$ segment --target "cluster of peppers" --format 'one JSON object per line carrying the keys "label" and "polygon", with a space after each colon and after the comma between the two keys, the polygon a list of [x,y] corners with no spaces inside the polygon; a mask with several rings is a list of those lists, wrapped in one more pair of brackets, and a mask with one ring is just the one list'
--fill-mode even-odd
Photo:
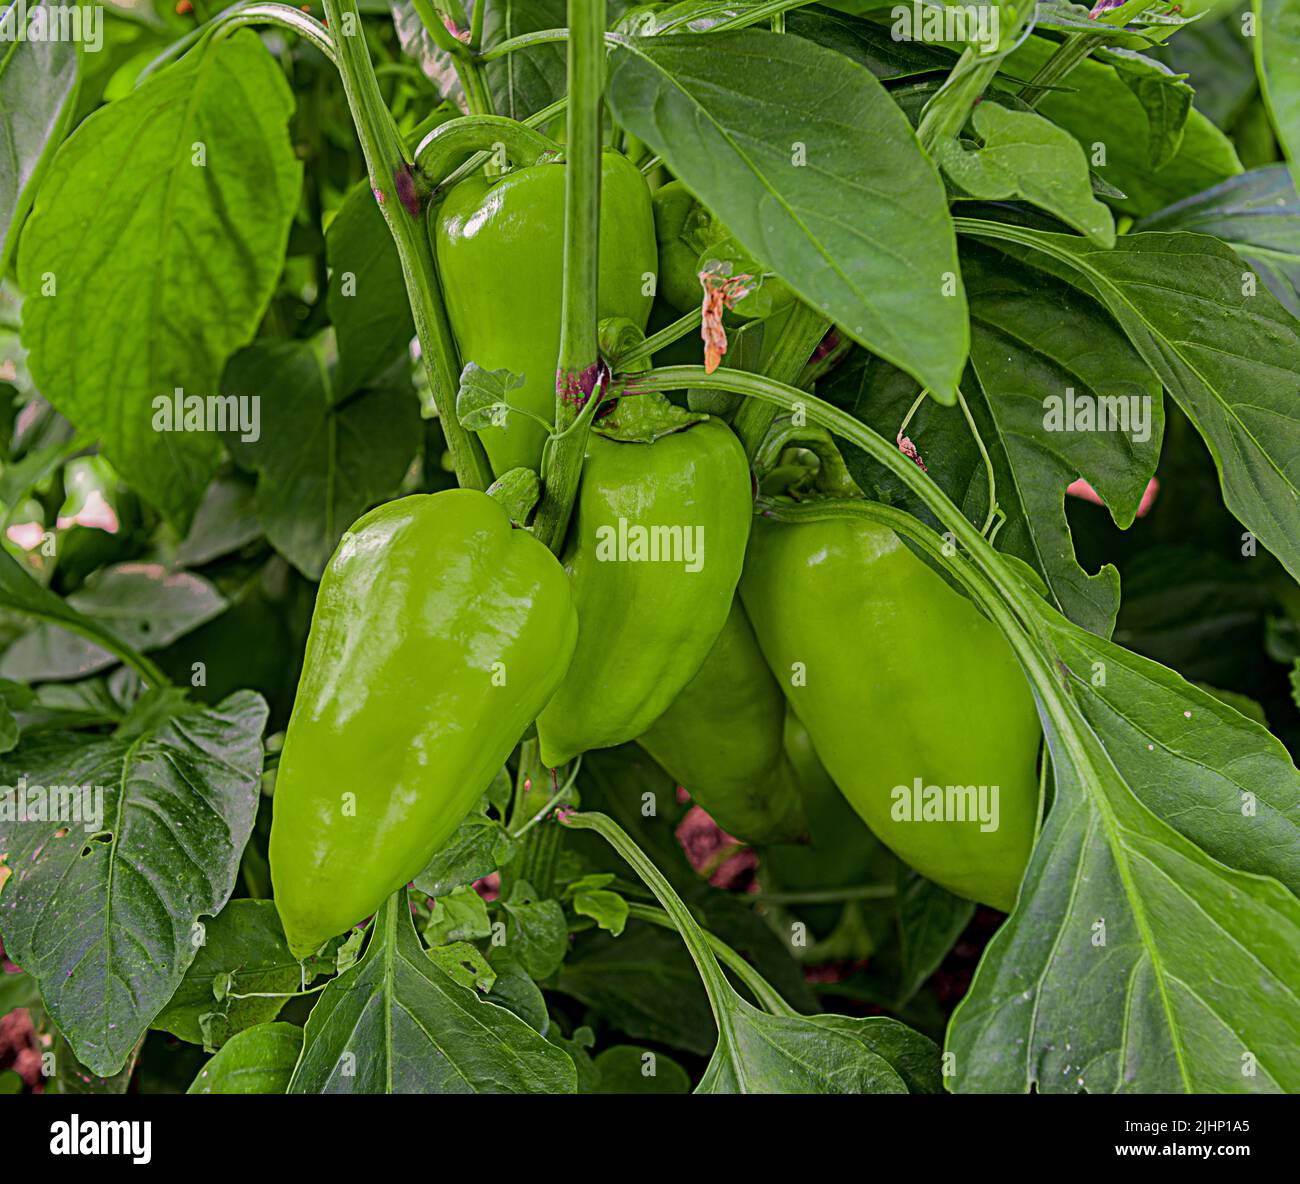
{"label": "cluster of peppers", "polygon": [[[625,396],[592,429],[570,529],[559,560],[490,495],[465,489],[405,497],[366,513],[343,537],[323,576],[275,788],[270,860],[275,897],[292,951],[303,957],[369,915],[441,850],[534,722],[544,764],[558,768],[590,749],[636,741],[728,831],[757,845],[805,841],[810,764],[819,761],[866,825],[904,860],[954,893],[1011,909],[1037,828],[1039,727],[1032,696],[1007,644],[995,627],[885,527],[858,515],[780,522],[756,517],[749,459],[725,419],[685,409],[658,395]],[[495,472],[538,466],[551,416],[560,328],[564,165],[548,162],[462,181],[428,215],[452,329],[463,360],[523,377],[510,402],[527,411],[479,433]],[[682,310],[701,301],[700,261],[728,232],[676,182],[652,195],[639,169],[612,150],[603,159],[598,315],[647,326],[657,274],[659,299]],[[998,786],[997,823],[914,816],[912,787]],[[788,313],[792,295],[776,280],[761,311],[773,321]],[[806,750],[791,748],[792,723]],[[646,539],[670,540],[657,555]]]}

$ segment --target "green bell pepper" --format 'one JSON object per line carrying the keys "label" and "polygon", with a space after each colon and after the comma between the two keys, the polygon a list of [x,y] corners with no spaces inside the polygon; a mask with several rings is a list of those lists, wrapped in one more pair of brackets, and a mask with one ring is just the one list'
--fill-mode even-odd
{"label": "green bell pepper", "polygon": [[418,874],[477,802],[562,678],[576,644],[578,623],[570,590],[559,562],[528,533],[513,528],[504,509],[484,493],[458,489],[392,501],[366,514],[342,537],[321,582],[275,788],[269,856],[275,899],[292,952],[303,957],[376,910],[391,893]]}
{"label": "green bell pepper", "polygon": [[768,661],[826,768],[857,813],[899,857],[951,892],[1010,911],[1035,838],[1040,793],[1036,769],[1041,732],[1032,694],[1006,640],[969,602],[909,551],[891,529],[855,516],[795,524],[757,519],[747,553],[740,593]]}
{"label": "green bell pepper", "polygon": [[[566,170],[561,162],[546,162],[514,170],[500,177],[473,176],[456,185],[431,213],[431,228],[448,316],[463,364],[474,363],[488,371],[505,369],[524,378],[522,386],[510,392],[509,402],[553,423],[561,318]],[[598,318],[622,317],[644,331],[652,305],[657,261],[650,193],[637,167],[616,151],[603,153],[599,241]],[[504,425],[485,428],[479,434],[497,476],[517,466],[537,469],[547,434],[543,425],[526,415],[510,415]]]}
{"label": "green bell pepper", "polygon": [[590,436],[573,519],[563,558],[571,578],[581,626],[577,649],[565,680],[537,720],[542,760],[555,767],[590,749],[615,745],[641,737],[697,673],[724,625],[741,570],[752,507],[751,480],[743,447],[721,421],[679,410],[656,394],[620,398],[614,413],[598,423]]}
{"label": "green bell pepper", "polygon": [[806,828],[799,783],[782,743],[786,703],[766,664],[739,598],[735,598],[725,623],[702,666],[669,707],[639,739],[639,743],[728,833],[752,843],[795,842],[805,837]]}

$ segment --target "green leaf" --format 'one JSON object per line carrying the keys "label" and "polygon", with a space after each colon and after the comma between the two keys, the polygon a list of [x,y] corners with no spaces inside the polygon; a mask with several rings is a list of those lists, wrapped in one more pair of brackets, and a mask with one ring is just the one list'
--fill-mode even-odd
{"label": "green leaf", "polygon": [[506,941],[508,947],[536,981],[546,979],[561,967],[568,949],[568,930],[561,905],[555,900],[537,898],[531,886],[520,880],[515,884],[508,900],[502,902],[509,917]]}
{"label": "green leaf", "polygon": [[[215,1052],[238,1032],[273,1021],[302,983],[302,969],[288,949],[273,901],[241,899],[230,901],[218,915],[204,925],[195,927],[194,940],[201,944],[178,989],[150,1026]],[[238,995],[280,995],[273,997],[234,998]]]}
{"label": "green leaf", "polygon": [[[564,96],[566,84],[566,49],[563,43],[543,43],[520,50],[486,63],[486,77],[497,113],[522,120]],[[484,10],[483,45],[488,49],[510,38],[531,32],[567,26],[568,20],[565,0],[494,0]]]}
{"label": "green leaf", "polygon": [[40,1007],[40,997],[35,978],[22,971],[8,972],[0,968],[0,1017],[20,1008]]}
{"label": "green leaf", "polygon": [[303,1044],[303,1029],[293,1024],[276,1022],[257,1025],[237,1034],[207,1062],[186,1092],[190,1094],[282,1094],[286,1092]]}
{"label": "green leaf", "polygon": [[308,1019],[303,1054],[288,1088],[293,1093],[574,1093],[577,1083],[572,1060],[510,1011],[477,997],[475,991],[453,980],[428,957],[417,939],[402,891],[387,900],[373,922],[369,945],[361,961],[326,986]]}
{"label": "green leaf", "polygon": [[697,971],[676,934],[636,923],[615,940],[600,930],[578,935],[555,984],[559,990],[588,1006],[629,1037],[664,1044],[706,1057],[714,1047],[713,1024],[707,998]]}
{"label": "green leaf", "polygon": [[478,948],[466,941],[456,941],[449,944],[437,945],[426,951],[430,959],[452,979],[463,986],[485,994],[491,993],[498,975]]}
{"label": "green leaf", "polygon": [[1256,23],[1256,66],[1273,118],[1274,126],[1291,166],[1296,186],[1300,189],[1300,0],[1254,0],[1254,12]]}
{"label": "green leaf", "polygon": [[626,924],[628,912],[627,903],[623,897],[616,892],[605,890],[580,891],[573,896],[573,908],[576,913],[593,919],[601,929],[606,930],[616,937],[622,933]]}
{"label": "green leaf", "polygon": [[487,427],[504,427],[508,422],[512,407],[509,401],[509,392],[523,386],[524,378],[505,369],[488,371],[470,361],[462,370],[456,402],[457,419],[468,430],[480,430]]}
{"label": "green leaf", "polygon": [[946,47],[917,40],[902,40],[894,36],[890,28],[817,6],[793,9],[785,14],[786,33],[807,39],[834,51],[867,68],[874,76],[883,81],[897,80],[924,74],[946,74],[955,64],[960,54]]}
{"label": "green leaf", "polygon": [[326,251],[331,274],[328,298],[330,318],[335,330],[339,357],[337,380],[339,394],[342,398],[374,382],[399,358],[407,354],[415,330],[399,255],[368,180],[353,186],[325,233]]}
{"label": "green leaf", "polygon": [[729,1004],[727,1031],[719,1034],[718,1045],[695,1092],[705,1094],[722,1093],[843,1094],[908,1092],[906,1084],[885,1058],[876,1054],[854,1033],[843,1031],[824,1017],[778,1016],[764,1013],[736,996]]}
{"label": "green leaf", "polygon": [[308,579],[317,581],[341,536],[359,515],[394,492],[408,469],[421,437],[418,404],[404,373],[392,386],[372,388],[339,402],[324,363],[321,342],[279,341],[257,344],[235,355],[226,370],[221,389],[228,394],[263,397],[260,438],[246,442],[235,432],[225,438],[236,463],[258,473],[256,500],[259,517],[270,542]]}
{"label": "green leaf", "polygon": [[968,347],[965,307],[943,185],[932,163],[923,155],[908,120],[868,70],[805,39],[749,29],[734,33],[621,40],[611,50],[607,97],[617,121],[652,147],[749,252],[859,342],[910,372],[947,402],[953,399]]}
{"label": "green leaf", "polygon": [[238,550],[262,536],[262,529],[258,521],[254,499],[255,487],[251,481],[236,474],[214,479],[208,487],[196,513],[189,532],[176,550],[175,561],[184,567],[198,567]]}
{"label": "green leaf", "polygon": [[[0,785],[29,788],[25,811],[15,810],[17,790],[0,797],[0,848],[12,873],[4,886],[3,938],[8,955],[38,980],[43,1003],[86,1067],[102,1077],[119,1072],[149,1025],[173,996],[198,951],[192,940],[199,917],[217,915],[230,896],[257,809],[267,707],[258,695],[244,690],[212,709],[197,710],[169,721],[152,734],[131,739],[61,733],[34,736],[0,759]],[[37,821],[31,791],[37,787],[88,787],[80,794],[43,795],[51,808]]]}
{"label": "green leaf", "polygon": [[[487,812],[494,792],[490,789],[460,825],[454,834],[412,883],[419,892],[436,899],[446,896],[459,887],[471,884],[510,862],[516,851],[516,845],[500,821],[489,816]],[[504,782],[509,790],[509,781],[503,770],[496,780]]]}
{"label": "green leaf", "polygon": [[[1044,116],[1073,135],[1083,147],[1093,168],[1105,180],[1128,196],[1113,203],[1116,208],[1136,216],[1147,214],[1208,188],[1243,170],[1230,140],[1194,108],[1189,114],[1178,153],[1160,170],[1151,169],[1151,145],[1156,134],[1150,114],[1113,65],[1089,59],[1076,66],[1067,79],[1067,85],[1044,96],[1037,108]],[[1003,63],[1006,74],[1025,79],[1032,78],[1060,46],[1058,42],[1034,35]]]}
{"label": "green leaf", "polygon": [[1225,242],[1254,269],[1274,296],[1295,316],[1300,319],[1300,197],[1287,166],[1279,164],[1252,170],[1137,222],[1135,231],[1184,231],[1212,235]]}
{"label": "green leaf", "polygon": [[889,1065],[912,1093],[938,1094],[943,1092],[943,1081],[940,1070],[940,1049],[929,1038],[897,1021],[883,1016],[853,1017],[831,1014],[822,1014],[806,1017],[810,1023],[852,1037]]}
{"label": "green leaf", "polygon": [[[12,41],[12,33],[6,39],[6,52],[0,63],[0,211],[0,275],[6,275],[22,223],[53,154],[63,138],[73,114],[80,76],[77,42],[61,39]],[[47,0],[34,0],[24,8],[14,7],[7,23],[14,25],[34,14],[36,7],[45,7],[45,17],[54,14],[55,6]]]}
{"label": "green leaf", "polygon": [[42,621],[56,623],[91,644],[96,643],[106,648],[122,646],[117,638],[103,624],[76,610],[70,603],[36,582],[8,552],[0,550],[0,604],[25,615],[36,617]]}
{"label": "green leaf", "polygon": [[[1046,581],[1052,601],[1075,622],[1102,636],[1110,636],[1119,604],[1119,573],[1109,564],[1093,575],[1079,564],[1064,506],[1066,488],[1080,476],[1090,481],[1120,528],[1130,527],[1159,459],[1165,425],[1161,385],[1104,309],[1064,282],[1053,282],[995,252],[972,246],[962,252],[972,309],[972,400],[984,402],[992,429],[985,444],[995,447],[998,500],[1009,517],[998,545],[1028,562]],[[1131,415],[1112,430],[1087,429],[1055,409],[1084,405],[1121,407]],[[928,414],[913,436],[924,446]]]}
{"label": "green leaf", "polygon": [[946,1084],[957,1091],[1196,1093],[1295,1092],[1300,1086],[1300,905],[1294,894],[1300,869],[1295,820],[1300,776],[1282,745],[1256,724],[1161,667],[1076,628],[1037,600],[1035,623],[1052,645],[1066,694],[1044,719],[1055,775],[1055,798],[1021,888],[1019,907],[992,939],[969,992],[954,1014],[947,1041],[957,1072]]}
{"label": "green leaf", "polygon": [[1187,75],[1178,73],[1162,63],[1128,49],[1114,47],[1098,51],[1097,57],[1115,67],[1117,73],[1142,104],[1147,116],[1149,131],[1149,157],[1152,170],[1158,171],[1170,162],[1181,148],[1195,93],[1186,81]]}
{"label": "green leaf", "polygon": [[963,219],[963,230],[1030,248],[1026,261],[1066,278],[1104,305],[1204,438],[1218,469],[1227,507],[1295,576],[1300,579],[1300,487],[1294,459],[1300,452],[1300,424],[1294,392],[1300,387],[1300,324],[1266,291],[1243,293],[1242,263],[1229,247],[1207,236],[1178,233],[1148,233],[1122,236],[1114,249],[1105,252],[1085,240]]}
{"label": "green leaf", "polygon": [[509,1010],[542,1035],[548,1034],[550,1022],[545,999],[541,990],[516,958],[501,946],[489,949],[489,963],[496,977],[488,995],[488,1000]]}
{"label": "green leaf", "polygon": [[987,201],[1022,198],[1049,212],[1102,245],[1113,246],[1115,239],[1114,220],[1108,208],[1093,197],[1089,166],[1081,145],[1069,134],[1035,112],[1010,110],[991,101],[977,107],[973,117],[974,129],[985,143],[978,151],[966,151],[956,139],[941,144],[941,162],[951,178],[972,196]]}
{"label": "green leaf", "polygon": [[622,1044],[613,1046],[601,1052],[593,1061],[600,1083],[594,1092],[610,1094],[690,1094],[690,1078],[680,1064],[664,1054],[633,1045]]}
{"label": "green leaf", "polygon": [[572,1060],[577,1076],[578,1092],[583,1094],[598,1092],[599,1076],[589,1052],[595,1043],[595,1036],[590,1027],[582,1026],[574,1031],[572,1038],[566,1038],[561,1031],[553,1027],[548,1030],[546,1039],[566,1052]]}
{"label": "green leaf", "polygon": [[62,145],[41,188],[21,241],[18,278],[25,294],[22,335],[34,379],[42,393],[82,431],[102,440],[106,455],[183,533],[220,456],[216,440],[204,431],[155,432],[153,402],[180,390],[205,398],[216,394],[224,361],[256,332],[281,272],[290,224],[297,210],[302,168],[291,147],[287,123],[293,102],[282,71],[254,32],[244,30],[194,50],[126,96],[92,113]]}
{"label": "green leaf", "polygon": [[430,917],[425,926],[424,937],[429,944],[434,946],[455,942],[463,942],[481,939],[491,935],[492,927],[485,902],[472,887],[459,887],[448,896],[435,900]]}
{"label": "green leaf", "polygon": [[[938,968],[974,915],[974,903],[955,896],[900,863],[898,871],[899,891],[897,900],[900,947],[899,981],[894,1011],[904,1007]],[[909,1080],[909,1088],[916,1089]]]}
{"label": "green leaf", "polygon": [[[95,571],[82,588],[65,599],[66,607],[138,652],[160,649],[220,615],[229,604],[209,580],[188,572],[170,571],[158,563],[123,563]],[[116,664],[118,657],[86,637],[69,632],[56,623],[41,623],[15,641],[0,658],[0,676],[27,681],[78,679]]]}

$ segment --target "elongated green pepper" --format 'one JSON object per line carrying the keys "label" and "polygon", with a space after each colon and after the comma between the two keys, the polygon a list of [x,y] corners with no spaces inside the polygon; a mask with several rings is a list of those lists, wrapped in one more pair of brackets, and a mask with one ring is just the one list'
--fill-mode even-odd
{"label": "elongated green pepper", "polygon": [[[561,318],[566,167],[556,161],[516,169],[501,177],[472,176],[454,187],[430,218],[449,320],[464,364],[472,362],[489,371],[503,368],[523,377],[523,386],[509,392],[509,403],[553,422]],[[606,151],[603,158],[599,242],[598,317],[621,317],[644,329],[652,305],[657,260],[650,192],[636,166],[618,152]],[[547,434],[543,425],[525,415],[510,415],[504,425],[485,428],[479,433],[497,476],[516,466],[537,468]]]}
{"label": "elongated green pepper", "polygon": [[558,561],[526,532],[513,529],[504,509],[483,493],[460,489],[403,498],[368,512],[344,535],[321,580],[299,685],[276,780],[269,855],[274,894],[291,951],[302,957],[373,912],[387,896],[419,873],[475,804],[564,675],[576,642],[577,620],[569,587]]}
{"label": "elongated green pepper", "polygon": [[743,561],[752,503],[748,463],[739,441],[721,421],[684,412],[654,394],[621,398],[616,410],[591,435],[564,561],[572,580],[580,623],[578,647],[566,678],[537,721],[542,760],[553,767],[589,749],[611,746],[638,738],[663,713],[700,668],[726,620]]}
{"label": "elongated green pepper", "polygon": [[893,530],[860,518],[850,517],[803,523],[755,522],[740,591],[766,657],[829,773],[859,815],[900,858],[954,893],[1007,910],[1013,907],[1035,834],[1038,810],[1037,756],[1041,731],[1032,697],[1008,644],[994,626],[905,547]]}
{"label": "elongated green pepper", "polygon": [[799,784],[782,742],[786,703],[765,662],[744,609],[736,597],[724,625],[701,668],[662,715],[639,739],[639,743],[730,834],[754,843],[794,842],[805,836],[806,827]]}

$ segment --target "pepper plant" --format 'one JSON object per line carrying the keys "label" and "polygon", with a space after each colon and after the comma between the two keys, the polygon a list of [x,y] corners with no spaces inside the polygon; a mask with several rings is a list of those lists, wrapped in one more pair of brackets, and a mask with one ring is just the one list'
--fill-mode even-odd
{"label": "pepper plant", "polygon": [[1300,1091],[1300,477],[1300,0],[1038,0],[809,3],[805,0],[417,0],[106,5],[81,29],[44,1],[5,12],[28,31],[0,57],[0,510],[0,990],[2,1091],[75,1092],[1247,1093]]}

